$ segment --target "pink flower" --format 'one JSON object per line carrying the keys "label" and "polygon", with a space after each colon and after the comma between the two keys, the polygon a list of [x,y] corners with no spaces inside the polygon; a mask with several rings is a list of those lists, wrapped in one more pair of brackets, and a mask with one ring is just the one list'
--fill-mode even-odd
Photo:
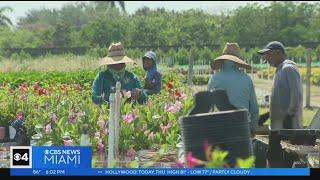
{"label": "pink flower", "polygon": [[182,93],[181,98],[183,100],[187,99],[187,95],[184,93]]}
{"label": "pink flower", "polygon": [[60,87],[64,94],[68,94],[68,87],[64,84],[63,83]]}
{"label": "pink flower", "polygon": [[22,112],[18,112],[16,116],[17,121],[18,120],[22,120],[23,122],[24,118],[24,113]]}
{"label": "pink flower", "polygon": [[171,90],[172,89],[174,85],[174,81],[172,80],[169,81],[169,83],[168,81],[166,85],[167,89]]}
{"label": "pink flower", "polygon": [[180,101],[176,101],[175,104],[176,109],[178,109],[178,112],[182,107],[182,103]]}
{"label": "pink flower", "polygon": [[69,113],[68,122],[70,123],[74,123],[76,121],[77,115],[76,113],[72,112]]}
{"label": "pink flower", "polygon": [[165,104],[165,111],[168,112],[176,112],[176,110],[173,104],[171,103],[167,104]]}
{"label": "pink flower", "polygon": [[192,168],[193,167],[197,165],[202,165],[203,164],[202,161],[197,159],[192,156],[192,152],[189,152],[187,155],[187,159],[188,167]]}
{"label": "pink flower", "polygon": [[73,142],[70,138],[70,140],[63,140],[64,142],[64,146],[73,146]]}
{"label": "pink flower", "polygon": [[104,129],[105,127],[105,122],[103,118],[101,117],[100,117],[97,123],[98,123],[100,129]]}
{"label": "pink flower", "polygon": [[162,133],[164,134],[168,133],[168,129],[172,126],[171,125],[169,122],[165,127],[162,123],[160,126],[161,130],[162,128]]}
{"label": "pink flower", "polygon": [[177,166],[177,167],[182,168],[184,168],[184,164],[179,160],[176,160],[175,162]]}
{"label": "pink flower", "polygon": [[204,149],[204,151],[206,155],[207,160],[211,160],[211,151],[212,145],[209,144],[207,140],[206,140],[203,145]]}
{"label": "pink flower", "polygon": [[104,152],[105,149],[103,148],[105,147],[103,143],[100,141],[98,144],[98,149],[100,153]]}
{"label": "pink flower", "polygon": [[46,125],[45,128],[45,132],[47,133],[51,133],[52,132],[51,125],[50,123]]}
{"label": "pink flower", "polygon": [[20,94],[24,94],[28,89],[28,85],[26,83],[22,83],[19,88],[20,92]]}
{"label": "pink flower", "polygon": [[180,110],[182,107],[182,103],[180,101],[176,101],[175,104],[171,103],[167,104],[165,104],[165,111],[168,112],[176,113],[176,112],[180,111]]}
{"label": "pink flower", "polygon": [[132,112],[128,114],[127,114],[124,116],[123,117],[125,122],[130,123],[134,121],[137,117],[135,110],[134,112]]}
{"label": "pink flower", "polygon": [[41,87],[38,91],[38,95],[40,96],[43,95],[47,95],[48,93],[46,89],[42,88]]}
{"label": "pink flower", "polygon": [[41,87],[39,82],[36,82],[34,86],[33,85],[33,90],[36,91],[38,91]]}
{"label": "pink flower", "polygon": [[58,118],[56,114],[52,112],[51,111],[50,117],[51,121],[52,121],[56,123],[58,122]]}
{"label": "pink flower", "polygon": [[180,98],[181,96],[181,92],[177,89],[176,91],[175,89],[174,95],[176,98]]}
{"label": "pink flower", "polygon": [[181,100],[185,100],[187,97],[187,95],[181,91],[177,90],[176,90],[174,94],[175,98]]}
{"label": "pink flower", "polygon": [[136,151],[132,148],[131,147],[128,151],[127,149],[127,154],[125,154],[129,157],[134,157],[136,155]]}
{"label": "pink flower", "polygon": [[179,97],[177,95],[176,97],[177,99],[182,100],[186,100],[187,99],[187,95],[184,93],[182,91]]}

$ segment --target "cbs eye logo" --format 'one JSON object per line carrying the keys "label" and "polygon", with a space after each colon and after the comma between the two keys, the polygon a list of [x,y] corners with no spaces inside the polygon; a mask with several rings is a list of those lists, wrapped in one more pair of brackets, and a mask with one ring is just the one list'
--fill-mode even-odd
{"label": "cbs eye logo", "polygon": [[30,146],[11,146],[10,149],[10,168],[31,168],[32,166],[32,151]]}

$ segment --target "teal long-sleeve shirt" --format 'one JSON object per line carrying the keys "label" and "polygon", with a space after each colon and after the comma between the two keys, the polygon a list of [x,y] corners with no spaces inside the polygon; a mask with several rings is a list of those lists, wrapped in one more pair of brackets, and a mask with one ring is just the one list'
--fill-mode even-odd
{"label": "teal long-sleeve shirt", "polygon": [[[100,72],[96,77],[93,83],[92,88],[92,99],[95,104],[100,104],[104,102],[105,101],[109,101],[109,97],[111,92],[112,87],[116,87],[116,82],[113,77],[111,73],[107,70]],[[141,89],[142,89],[142,87],[141,83],[136,75],[128,71],[125,71],[125,73],[124,78],[120,81],[121,85],[121,90],[131,91],[136,88]],[[147,95],[142,91],[140,96],[138,99],[138,103],[142,104],[143,103],[147,101]],[[104,97],[103,99],[103,95],[104,93]]]}
{"label": "teal long-sleeve shirt", "polygon": [[228,60],[224,60],[221,66],[220,71],[212,75],[208,83],[208,90],[210,91],[216,89],[223,89],[227,91],[228,97],[231,104],[240,109],[247,109],[249,113],[250,127],[252,132],[254,132],[258,125],[259,115],[259,107],[258,107],[256,95],[253,83],[250,77],[244,72],[237,67],[236,63]]}

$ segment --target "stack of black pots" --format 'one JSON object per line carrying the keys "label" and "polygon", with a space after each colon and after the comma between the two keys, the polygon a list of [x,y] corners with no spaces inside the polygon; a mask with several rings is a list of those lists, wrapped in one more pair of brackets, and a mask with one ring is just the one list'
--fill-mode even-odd
{"label": "stack of black pots", "polygon": [[232,166],[234,166],[236,162],[236,158],[247,158],[253,154],[249,124],[248,119],[248,112],[245,108],[244,110],[235,110],[216,112],[196,114],[183,117],[180,117],[179,121],[183,140],[184,144],[184,148],[185,154],[192,152],[193,156],[198,159],[206,161],[206,158],[204,150],[204,144],[206,141],[213,146],[213,148],[217,147],[221,150],[228,151],[227,163]]}

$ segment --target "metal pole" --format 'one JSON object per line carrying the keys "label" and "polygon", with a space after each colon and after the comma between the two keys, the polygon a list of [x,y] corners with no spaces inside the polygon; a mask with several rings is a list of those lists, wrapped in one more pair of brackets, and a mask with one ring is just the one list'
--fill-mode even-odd
{"label": "metal pole", "polygon": [[307,70],[306,74],[307,72],[306,81],[306,107],[308,108],[312,107],[310,105],[310,97],[311,81],[310,83],[311,75],[311,49],[309,49],[311,48],[307,49]]}
{"label": "metal pole", "polygon": [[114,150],[115,154],[115,158],[118,159],[119,155],[119,135],[120,126],[119,122],[120,116],[121,96],[121,91],[120,93],[121,87],[121,83],[117,81],[116,86],[115,104],[115,113],[114,120],[115,124],[114,129],[115,127],[115,145]]}
{"label": "metal pole", "polygon": [[111,93],[109,99],[110,106],[109,123],[109,130],[108,147],[108,168],[110,168],[112,167],[112,163],[114,159],[114,147],[115,143],[114,138],[114,123],[115,105],[115,93]]}
{"label": "metal pole", "polygon": [[267,79],[270,80],[270,76],[269,78],[270,72],[270,65],[268,63],[267,67],[268,71],[267,69]]}
{"label": "metal pole", "polygon": [[[261,80],[263,78],[263,74],[262,72],[260,76],[258,76]],[[260,57],[260,67],[258,68],[261,68],[262,63],[262,59]]]}
{"label": "metal pole", "polygon": [[194,53],[195,52],[191,51],[191,56],[189,60],[189,64],[188,75],[188,85],[191,86],[193,85],[192,79],[193,75],[193,71],[194,57]]}

